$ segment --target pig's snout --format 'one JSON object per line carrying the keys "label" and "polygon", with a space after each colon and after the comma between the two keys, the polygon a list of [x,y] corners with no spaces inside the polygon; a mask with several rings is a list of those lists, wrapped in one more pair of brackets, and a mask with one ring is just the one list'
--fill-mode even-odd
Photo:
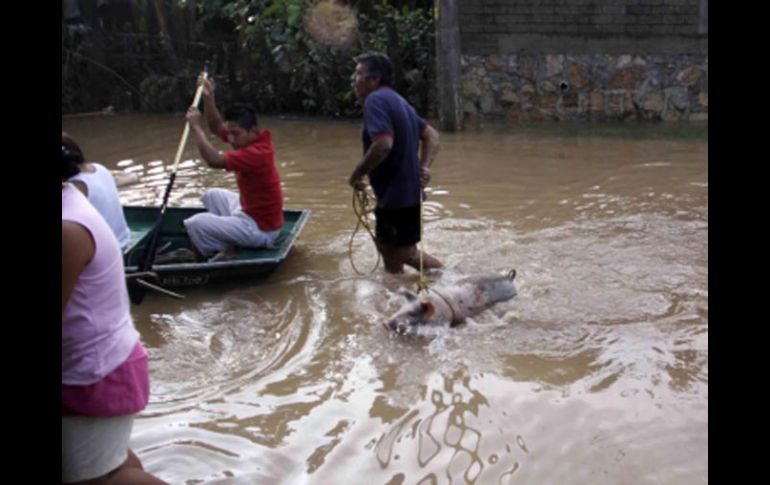
{"label": "pig's snout", "polygon": [[402,322],[398,322],[397,320],[392,320],[383,324],[385,328],[394,333],[401,335],[407,334],[410,330],[409,325]]}
{"label": "pig's snout", "polygon": [[395,320],[390,320],[390,321],[383,323],[384,327],[389,330],[394,332],[397,331],[398,326]]}

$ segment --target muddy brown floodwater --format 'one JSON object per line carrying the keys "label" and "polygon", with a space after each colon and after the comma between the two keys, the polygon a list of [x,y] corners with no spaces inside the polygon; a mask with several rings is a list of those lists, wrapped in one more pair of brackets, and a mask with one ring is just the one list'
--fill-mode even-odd
{"label": "muddy brown floodwater", "polygon": [[[272,130],[288,208],[310,208],[313,214],[285,263],[264,283],[185,291],[183,302],[151,294],[131,313],[150,355],[152,393],[149,405],[136,421],[131,444],[149,471],[172,483],[350,483],[681,484],[708,483],[708,146],[706,125],[647,124],[487,126],[442,136],[425,210],[425,245],[449,267],[441,278],[449,281],[469,273],[517,271],[518,297],[482,313],[457,329],[441,329],[413,340],[389,335],[380,323],[402,305],[401,287],[416,289],[417,275],[355,274],[349,261],[348,242],[356,222],[346,181],[361,152],[359,122],[262,118],[261,126]],[[120,189],[124,204],[159,204],[183,126],[181,116],[117,115],[63,120],[63,128],[81,142],[87,158],[103,163],[115,173],[134,173],[139,182]],[[172,206],[199,205],[199,196],[209,187],[235,187],[233,175],[206,168],[189,142],[170,200]],[[371,242],[363,232],[354,239],[353,254],[358,268],[371,268],[377,259]]]}

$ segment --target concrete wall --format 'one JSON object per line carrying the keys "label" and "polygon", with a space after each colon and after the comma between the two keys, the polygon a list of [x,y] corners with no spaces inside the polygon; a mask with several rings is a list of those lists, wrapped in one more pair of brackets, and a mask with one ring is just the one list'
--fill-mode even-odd
{"label": "concrete wall", "polygon": [[703,120],[708,118],[708,0],[461,0],[459,10],[462,57],[464,111],[466,115],[488,118],[505,117],[516,120],[570,119],[680,119]]}

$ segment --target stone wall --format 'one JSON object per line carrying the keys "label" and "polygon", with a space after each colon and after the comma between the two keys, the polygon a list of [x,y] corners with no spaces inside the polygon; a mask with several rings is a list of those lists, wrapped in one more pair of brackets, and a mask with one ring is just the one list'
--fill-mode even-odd
{"label": "stone wall", "polygon": [[465,116],[519,120],[592,120],[621,119],[706,120],[708,116],[708,43],[707,0],[461,0],[459,10],[462,56],[463,101]]}

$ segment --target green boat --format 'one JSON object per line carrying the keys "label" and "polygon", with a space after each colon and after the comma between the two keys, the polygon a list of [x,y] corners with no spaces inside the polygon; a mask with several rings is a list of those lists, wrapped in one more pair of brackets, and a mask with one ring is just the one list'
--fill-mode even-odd
{"label": "green boat", "polygon": [[[203,207],[188,207],[174,208],[168,207],[163,219],[158,242],[159,254],[151,269],[159,277],[153,282],[164,288],[175,288],[206,285],[247,280],[256,281],[263,280],[285,260],[310,215],[310,210],[284,210],[284,225],[274,248],[240,248],[234,258],[225,261],[181,262],[164,262],[162,255],[183,249],[191,249],[191,244],[181,222],[197,213],[205,211]],[[161,207],[124,206],[124,212],[131,234],[131,242],[124,252],[124,263],[127,276],[138,271],[138,266],[150,237],[150,233],[157,219]]]}

